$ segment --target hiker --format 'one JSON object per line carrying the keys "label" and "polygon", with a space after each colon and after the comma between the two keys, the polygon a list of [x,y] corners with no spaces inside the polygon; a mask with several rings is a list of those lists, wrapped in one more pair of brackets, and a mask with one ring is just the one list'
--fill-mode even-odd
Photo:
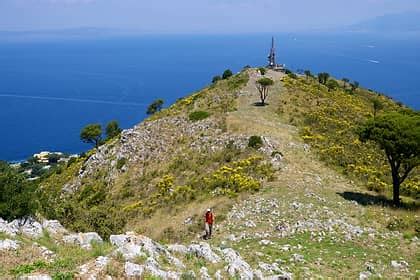
{"label": "hiker", "polygon": [[206,235],[205,233],[204,239],[210,239],[212,234],[212,230],[214,219],[214,215],[210,208],[208,208],[205,214],[205,229]]}

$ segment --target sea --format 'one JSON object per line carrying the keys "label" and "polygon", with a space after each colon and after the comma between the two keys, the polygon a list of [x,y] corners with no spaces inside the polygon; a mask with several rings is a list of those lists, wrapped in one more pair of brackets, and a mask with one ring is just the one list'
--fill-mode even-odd
{"label": "sea", "polygon": [[[153,35],[65,40],[61,39],[29,40],[0,42],[0,159],[13,162],[24,160],[39,151],[58,151],[71,154],[89,150],[91,146],[80,141],[79,135],[82,127],[90,123],[99,123],[103,125],[112,120],[117,120],[122,128],[130,128],[144,119],[147,106],[155,99],[162,98],[167,106],[182,97],[190,94],[210,84],[212,77],[222,73],[226,68],[238,73],[245,65],[260,66],[266,65],[272,34],[246,35]],[[420,109],[420,38],[414,37],[405,38],[366,34],[284,34],[274,34],[278,62],[295,71],[309,69],[314,73],[327,72],[340,79],[344,77],[358,81],[361,86],[383,93],[415,109]]]}

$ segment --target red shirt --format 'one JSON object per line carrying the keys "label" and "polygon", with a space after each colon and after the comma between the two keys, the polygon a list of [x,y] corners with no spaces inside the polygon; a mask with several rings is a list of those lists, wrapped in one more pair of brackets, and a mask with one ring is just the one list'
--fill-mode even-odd
{"label": "red shirt", "polygon": [[212,212],[206,212],[205,217],[205,219],[206,223],[211,224],[213,224],[214,221],[214,217]]}

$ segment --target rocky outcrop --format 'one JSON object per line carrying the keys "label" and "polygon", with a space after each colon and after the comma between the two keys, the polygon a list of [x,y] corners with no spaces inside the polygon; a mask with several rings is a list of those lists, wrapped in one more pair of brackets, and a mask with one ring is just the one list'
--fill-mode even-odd
{"label": "rocky outcrop", "polygon": [[188,247],[188,253],[194,254],[196,257],[200,257],[212,263],[217,263],[221,261],[221,259],[218,255],[214,253],[209,244],[205,242],[201,242],[198,244],[193,244]]}
{"label": "rocky outcrop", "polygon": [[95,232],[90,232],[86,233],[78,233],[66,235],[62,238],[65,243],[78,245],[85,249],[91,249],[92,247],[92,242],[96,242],[101,243],[103,242],[102,238]]}
{"label": "rocky outcrop", "polygon": [[20,246],[18,241],[7,239],[3,240],[0,240],[0,251],[7,250],[17,250]]}
{"label": "rocky outcrop", "polygon": [[22,234],[32,238],[37,238],[41,236],[42,234],[43,229],[42,225],[33,218],[29,217],[30,218],[24,218],[13,220],[12,222],[8,223],[2,219],[0,217],[0,232],[2,232],[6,234],[11,236],[15,236],[17,234]]}

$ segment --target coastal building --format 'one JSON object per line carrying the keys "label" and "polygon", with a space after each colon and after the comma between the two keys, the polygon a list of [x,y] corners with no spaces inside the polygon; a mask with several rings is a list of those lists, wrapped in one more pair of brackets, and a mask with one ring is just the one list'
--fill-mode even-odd
{"label": "coastal building", "polygon": [[283,64],[278,64],[276,63],[276,59],[275,42],[274,37],[272,37],[271,49],[270,50],[268,58],[268,62],[269,62],[267,67],[276,71],[284,71],[285,69],[285,65]]}

